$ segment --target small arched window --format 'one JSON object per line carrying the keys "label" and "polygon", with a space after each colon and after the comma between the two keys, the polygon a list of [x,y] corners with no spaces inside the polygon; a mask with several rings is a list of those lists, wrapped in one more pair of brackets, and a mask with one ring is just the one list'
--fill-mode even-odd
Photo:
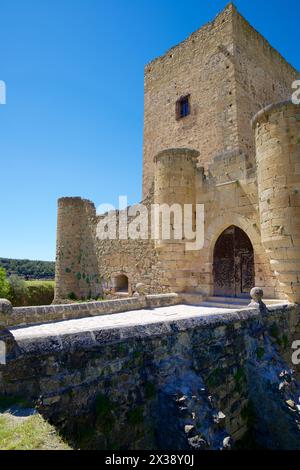
{"label": "small arched window", "polygon": [[119,292],[126,293],[128,292],[129,284],[127,275],[121,274],[117,276],[116,276],[114,280],[114,284],[115,292]]}

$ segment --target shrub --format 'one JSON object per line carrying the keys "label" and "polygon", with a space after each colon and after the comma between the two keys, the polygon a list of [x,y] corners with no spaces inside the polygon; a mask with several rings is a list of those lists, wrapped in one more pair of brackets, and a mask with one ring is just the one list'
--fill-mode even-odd
{"label": "shrub", "polygon": [[6,276],[6,272],[4,268],[0,267],[0,298],[7,298],[9,295],[9,284]]}
{"label": "shrub", "polygon": [[74,292],[70,292],[68,295],[68,299],[71,300],[76,301],[77,299],[77,297],[75,293]]}
{"label": "shrub", "polygon": [[54,281],[25,281],[14,275],[9,278],[9,299],[14,306],[28,306],[49,305],[52,303],[54,296]]}
{"label": "shrub", "polygon": [[54,293],[55,281],[27,281],[26,283],[28,291],[28,297],[27,295],[26,305],[50,305],[54,298]]}
{"label": "shrub", "polygon": [[28,295],[28,289],[25,281],[15,274],[10,276],[8,280],[9,286],[9,299],[13,304],[14,305],[24,305],[25,302]]}

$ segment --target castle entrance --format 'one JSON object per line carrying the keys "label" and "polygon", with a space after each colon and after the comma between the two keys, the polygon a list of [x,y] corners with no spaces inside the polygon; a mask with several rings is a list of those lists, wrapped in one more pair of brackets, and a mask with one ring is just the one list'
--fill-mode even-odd
{"label": "castle entrance", "polygon": [[221,296],[241,297],[245,296],[249,296],[249,292],[254,286],[255,282],[254,259],[254,253],[252,244],[249,238],[245,232],[236,226],[231,226],[222,233],[215,244],[213,266],[214,290],[214,295]]}

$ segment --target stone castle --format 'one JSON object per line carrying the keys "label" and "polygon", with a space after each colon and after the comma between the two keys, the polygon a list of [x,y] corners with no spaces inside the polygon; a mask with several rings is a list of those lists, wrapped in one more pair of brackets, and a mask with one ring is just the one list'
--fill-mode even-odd
{"label": "stone castle", "polygon": [[97,215],[93,202],[79,198],[61,198],[58,203],[56,282],[55,300],[97,298],[104,291],[111,295],[133,295],[140,283],[147,293],[175,292],[203,297],[217,296],[246,297],[253,285],[264,288],[265,297],[300,303],[300,107],[291,103],[292,84],[300,75],[240,14],[231,3],[215,19],[190,36],[186,40],[146,66],[145,73],[144,147],[143,160],[143,202],[148,208],[152,204],[204,204],[204,247],[198,250],[186,250],[186,240],[141,239],[137,240],[101,240],[96,236],[97,224],[106,215]]}

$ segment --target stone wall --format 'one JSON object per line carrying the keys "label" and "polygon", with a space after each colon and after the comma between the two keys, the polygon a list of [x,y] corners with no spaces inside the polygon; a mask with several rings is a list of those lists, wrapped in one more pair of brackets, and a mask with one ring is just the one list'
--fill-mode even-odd
{"label": "stone wall", "polygon": [[281,297],[277,286],[278,282],[270,264],[270,259],[261,243],[256,174],[242,152],[232,152],[216,157],[205,174],[203,167],[195,166],[195,151],[186,149],[170,149],[157,154],[155,166],[155,203],[166,203],[193,204],[193,209],[196,203],[204,205],[204,245],[202,249],[189,251],[186,247],[186,240],[159,241],[156,246],[163,282],[168,290],[178,292],[197,292],[205,296],[214,294],[213,264],[213,255],[215,243],[223,231],[232,225],[239,227],[248,235],[253,246],[255,270],[255,285],[264,287],[266,297],[271,298]]}
{"label": "stone wall", "polygon": [[66,304],[46,306],[20,307],[12,308],[11,304],[7,301],[0,305],[0,323],[6,327],[19,327],[56,321],[80,318],[84,318],[92,316],[106,315],[128,311],[173,305],[179,303],[181,299],[178,294],[167,294],[138,296],[131,298],[116,299],[112,300]]}
{"label": "stone wall", "polygon": [[[300,449],[300,438],[298,426],[299,412],[296,406],[300,391],[299,386],[290,370],[291,348],[292,341],[299,338],[299,306],[275,306],[263,314],[253,309],[222,314],[218,313],[179,320],[120,328],[116,327],[88,332],[71,332],[62,337],[52,336],[19,339],[10,353],[7,365],[0,365],[0,394],[38,399],[39,409],[70,441],[81,448],[114,449],[226,449],[232,440],[236,442],[249,437],[264,448]],[[243,446],[254,445],[244,442]]]}
{"label": "stone wall", "polygon": [[265,106],[285,100],[290,100],[293,92],[292,84],[300,75],[298,71],[283,58],[281,54],[270,45],[261,34],[250,25],[245,18],[235,11],[233,22],[233,34],[235,46],[234,52],[235,76],[239,143],[239,147],[245,155],[249,158],[253,165],[255,165],[255,138],[251,126],[251,120],[256,113]]}
{"label": "stone wall", "polygon": [[[127,275],[129,284],[129,295],[134,294],[137,283],[144,283],[148,293],[154,293],[171,292],[162,285],[160,271],[157,267],[157,254],[155,250],[154,242],[151,238],[150,211],[146,238],[130,239],[119,239],[119,221],[123,211],[116,211],[116,239],[102,239],[97,236],[97,227],[99,222],[109,214],[97,215],[95,207],[92,202],[79,198],[61,198],[58,203],[57,247],[56,264],[56,282],[54,303],[69,299],[96,299],[112,289],[115,278],[119,275]],[[142,202],[148,210],[153,200],[153,195],[149,194]],[[129,222],[136,217],[128,215],[131,207],[124,209],[127,213]]]}
{"label": "stone wall", "polygon": [[[237,11],[231,3],[217,18],[194,33],[181,43],[147,65],[145,71],[144,151],[143,176],[143,195],[147,194],[154,178],[153,158],[159,152],[167,148],[180,147],[190,147],[200,152],[199,162],[206,170],[216,156],[239,150],[254,164],[255,149],[254,140],[250,122],[255,113],[268,104],[289,99],[292,93],[291,84],[300,75]],[[183,119],[176,119],[176,103],[179,98],[190,94],[191,114]]]}
{"label": "stone wall", "polygon": [[[98,267],[104,289],[110,291],[113,286],[115,278],[120,275],[126,275],[128,279],[128,290],[129,296],[135,292],[137,284],[143,283],[147,293],[154,293],[172,292],[164,284],[162,280],[163,276],[158,261],[158,255],[155,249],[155,242],[151,236],[151,206],[153,203],[153,187],[151,193],[141,203],[147,210],[146,216],[140,215],[130,215],[130,211],[134,209],[134,206],[126,208],[124,211],[120,211],[116,214],[117,230],[117,239],[97,239],[95,244],[96,248]],[[119,239],[119,229],[120,219],[125,211],[129,224],[139,216],[140,230],[140,238],[132,239]],[[98,216],[95,221],[95,225],[100,221],[102,217],[107,217],[107,213],[103,216]],[[142,234],[145,227],[145,236]]]}
{"label": "stone wall", "polygon": [[[224,230],[233,225],[243,230],[249,236],[254,251],[255,285],[263,287],[267,298],[285,298],[268,253],[261,241],[259,206],[259,195],[257,185],[256,172],[252,164],[241,151],[234,151],[215,157],[207,172],[196,163],[198,152],[188,149],[168,149],[158,154],[155,159],[155,172],[154,191],[142,202],[147,210],[147,222],[146,239],[121,240],[118,234],[119,222],[124,213],[117,213],[117,239],[97,239],[97,224],[108,215],[98,216],[85,216],[85,224],[94,237],[81,242],[78,256],[83,260],[92,260],[91,268],[98,272],[99,288],[109,293],[118,275],[125,275],[128,279],[128,294],[132,295],[138,283],[143,283],[147,293],[178,292],[196,292],[205,296],[214,295],[213,258],[215,243]],[[202,204],[204,208],[204,245],[202,249],[188,250],[184,236],[179,240],[174,239],[174,223],[171,215],[170,222],[171,240],[162,240],[160,231],[160,239],[152,240],[151,225],[151,204],[169,204],[192,205],[192,226],[194,230],[196,204]],[[66,299],[70,294],[70,288],[79,298],[84,292],[83,287],[88,286],[85,272],[88,270],[76,265],[76,248],[72,243],[72,224],[67,229],[63,228],[62,233],[58,239],[58,251],[56,301],[62,292]],[[65,246],[72,246],[70,258],[62,258],[62,239],[66,239]],[[129,224],[135,218],[128,215]],[[65,230],[69,235],[70,241],[64,234]],[[77,269],[84,270],[82,276]],[[133,208],[126,208],[127,213]],[[78,279],[79,273],[83,279]],[[75,234],[74,243],[77,239]]]}

